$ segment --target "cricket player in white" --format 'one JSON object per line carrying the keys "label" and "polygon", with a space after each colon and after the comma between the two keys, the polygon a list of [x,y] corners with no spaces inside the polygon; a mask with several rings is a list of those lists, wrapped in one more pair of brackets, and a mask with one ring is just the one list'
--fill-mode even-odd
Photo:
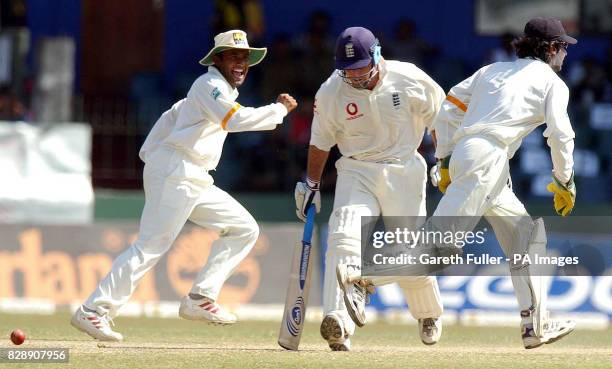
{"label": "cricket player in white", "polygon": [[[306,208],[313,202],[318,210],[320,206],[319,182],[331,147],[337,144],[342,156],[336,163],[338,173],[333,211],[329,221],[329,231],[323,292],[324,316],[320,331],[333,351],[345,351],[350,349],[350,336],[354,333],[355,325],[348,316],[342,294],[337,281],[336,270],[340,265],[339,273],[346,273],[348,269],[360,270],[361,238],[361,216],[426,216],[425,191],[427,176],[427,167],[423,158],[417,151],[426,129],[430,127],[444,99],[444,92],[428,75],[411,63],[383,60],[377,38],[368,30],[360,27],[351,27],[341,33],[336,44],[335,71],[321,86],[316,95],[306,182],[298,182],[295,191],[297,214],[304,221]],[[413,316],[418,319],[421,339],[426,344],[436,344],[441,334],[440,317],[443,311],[436,277],[381,278],[372,280],[373,284],[398,282],[404,293]],[[354,321],[360,326],[364,324],[365,318],[363,314]],[[370,287],[357,284],[346,287],[362,289]]]}
{"label": "cricket player in white", "polygon": [[214,185],[209,171],[215,169],[219,161],[223,144],[228,132],[267,130],[274,129],[298,103],[288,94],[280,94],[276,103],[257,108],[243,107],[235,101],[238,96],[238,88],[244,81],[250,66],[258,64],[265,56],[267,49],[249,47],[245,31],[233,30],[216,35],[214,48],[199,62],[209,70],[195,81],[186,97],[161,116],[152,129],[139,153],[145,164],[143,178],[146,201],[142,214],[138,239],[113,262],[112,269],[82,306],[76,311],[71,321],[72,325],[99,340],[120,341],[123,335],[112,330],[109,324],[121,306],[128,301],[144,274],[151,269],[168,250],[187,220],[206,228],[218,231],[220,236],[213,244],[207,263],[197,276],[189,295],[182,299],[178,314],[183,318],[221,324],[236,323],[236,317],[216,303],[224,282],[250,251],[258,238],[259,228],[252,216],[231,196]]}
{"label": "cricket player in white", "polygon": [[[437,216],[467,219],[464,230],[471,230],[482,215],[492,226],[498,240],[506,255],[517,254],[544,255],[547,239],[542,219],[533,220],[512,190],[509,169],[509,162],[524,138],[539,125],[546,123],[544,134],[550,147],[553,166],[552,181],[547,188],[554,193],[554,206],[558,214],[565,216],[570,213],[574,205],[576,191],[573,176],[573,163],[574,133],[566,111],[569,97],[569,89],[556,73],[561,69],[568,44],[576,44],[576,40],[566,34],[560,22],[554,19],[534,18],[526,24],[524,35],[514,43],[519,59],[513,62],[501,62],[488,65],[451,89],[434,124],[438,164],[432,171],[432,180],[444,194],[431,220],[434,225]],[[557,340],[572,332],[575,325],[573,321],[553,320],[548,318],[546,307],[547,286],[546,278],[531,266],[511,263],[510,272],[522,318],[521,323],[522,338],[525,348],[534,348]]]}

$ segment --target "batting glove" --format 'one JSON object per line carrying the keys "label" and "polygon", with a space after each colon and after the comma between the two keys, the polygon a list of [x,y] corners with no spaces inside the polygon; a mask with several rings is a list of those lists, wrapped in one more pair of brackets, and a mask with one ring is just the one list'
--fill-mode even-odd
{"label": "batting glove", "polygon": [[567,184],[562,184],[553,174],[553,181],[547,185],[547,190],[554,194],[554,207],[558,215],[565,216],[569,214],[572,210],[574,206],[575,202],[576,194],[576,187],[574,181],[574,175],[573,172]]}
{"label": "batting glove", "polygon": [[307,178],[305,182],[297,182],[296,185],[294,194],[296,205],[296,214],[298,218],[305,222],[306,222],[306,213],[312,203],[315,205],[316,212],[319,213],[320,211],[321,201],[319,189],[319,183]]}
{"label": "batting glove", "polygon": [[450,155],[442,159],[438,159],[436,165],[430,169],[430,175],[431,181],[433,186],[439,188],[440,192],[445,193],[448,186],[451,182],[449,171],[449,167]]}

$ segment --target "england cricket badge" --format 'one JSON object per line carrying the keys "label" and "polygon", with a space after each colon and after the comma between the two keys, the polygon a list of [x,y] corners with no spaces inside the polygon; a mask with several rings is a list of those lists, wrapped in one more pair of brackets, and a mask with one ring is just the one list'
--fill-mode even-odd
{"label": "england cricket badge", "polygon": [[397,92],[393,92],[392,95],[392,99],[393,107],[397,109],[398,109],[400,105],[400,100],[399,93]]}
{"label": "england cricket badge", "polygon": [[353,43],[350,42],[345,45],[345,54],[347,58],[351,58],[354,57],[354,48]]}

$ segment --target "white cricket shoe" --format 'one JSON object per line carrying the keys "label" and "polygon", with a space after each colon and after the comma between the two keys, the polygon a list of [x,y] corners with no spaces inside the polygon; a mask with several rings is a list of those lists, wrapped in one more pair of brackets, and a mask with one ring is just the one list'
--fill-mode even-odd
{"label": "white cricket shoe", "polygon": [[338,311],[332,311],[326,315],[321,324],[320,329],[320,334],[327,342],[332,351],[350,351],[350,336],[354,334],[355,325],[346,315],[346,313],[342,314],[344,312]]}
{"label": "white cricket shoe", "polygon": [[336,268],[337,280],[340,287],[343,293],[343,299],[345,303],[348,314],[356,325],[360,327],[364,326],[366,321],[365,308],[366,303],[369,301],[369,294],[373,294],[375,290],[374,285],[369,281],[365,279],[361,279],[360,272],[351,266],[343,264],[338,264]]}
{"label": "white cricket shoe", "polygon": [[236,323],[237,317],[223,308],[212,300],[206,297],[197,300],[191,299],[188,295],[182,298],[179,310],[179,316],[185,319],[194,320],[205,321],[212,324],[223,325],[227,325]]}
{"label": "white cricket shoe", "polygon": [[538,348],[544,344],[550,344],[559,340],[572,332],[575,328],[575,322],[572,320],[567,320],[549,319],[543,326],[543,333],[542,337],[537,336],[534,331],[532,323],[521,324],[523,344],[526,349]]}
{"label": "white cricket shoe", "polygon": [[71,321],[71,325],[83,332],[86,333],[95,339],[102,341],[122,341],[123,337],[121,334],[112,330],[111,325],[115,326],[112,320],[108,315],[108,313],[102,313],[85,311],[81,305],[73,315]]}
{"label": "white cricket shoe", "polygon": [[426,345],[432,345],[436,344],[439,340],[441,336],[442,332],[442,320],[439,318],[427,318],[423,319],[418,319],[419,331],[422,342]]}

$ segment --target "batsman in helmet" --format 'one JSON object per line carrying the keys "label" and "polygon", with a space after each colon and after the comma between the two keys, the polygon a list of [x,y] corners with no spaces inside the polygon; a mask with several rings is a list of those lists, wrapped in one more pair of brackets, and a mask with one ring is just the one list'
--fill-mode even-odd
{"label": "batsman in helmet", "polygon": [[361,218],[370,216],[409,217],[415,221],[426,215],[425,192],[427,177],[427,166],[424,159],[417,151],[426,130],[430,129],[444,99],[444,92],[436,82],[414,64],[384,59],[381,54],[381,46],[370,30],[360,27],[351,27],[344,30],[336,41],[335,70],[317,91],[308,159],[307,177],[305,182],[298,182],[295,191],[297,217],[304,219],[306,210],[313,203],[320,208],[319,183],[331,147],[337,145],[342,156],[335,164],[338,171],[333,210],[329,222],[328,248],[326,253],[323,292],[324,318],[319,331],[334,352],[350,350],[350,337],[354,334],[355,326],[365,325],[365,291],[375,286],[398,281],[404,293],[413,317],[418,320],[420,337],[424,344],[433,345],[439,340],[442,327],[440,317],[443,310],[436,278],[431,276],[416,276],[373,279],[366,284],[337,283],[351,273],[359,272],[361,265]]}

